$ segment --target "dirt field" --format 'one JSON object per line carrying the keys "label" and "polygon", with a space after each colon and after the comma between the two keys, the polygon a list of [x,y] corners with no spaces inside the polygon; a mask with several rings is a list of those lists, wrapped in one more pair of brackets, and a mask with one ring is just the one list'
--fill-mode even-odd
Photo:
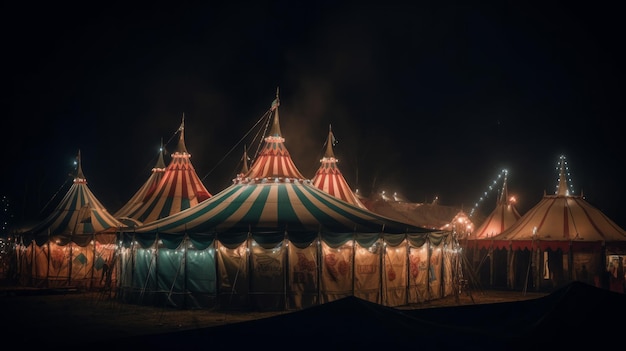
{"label": "dirt field", "polygon": [[[202,310],[183,310],[142,306],[120,303],[105,294],[94,292],[60,291],[51,291],[43,293],[38,291],[19,291],[0,287],[0,312],[2,316],[0,325],[3,335],[27,341],[33,336],[39,343],[43,340],[63,340],[71,333],[71,342],[109,340],[128,336],[153,334],[215,326],[263,318],[290,312],[226,312]],[[502,291],[481,291],[429,301],[422,304],[400,307],[399,309],[433,308],[447,306],[455,306],[525,300],[545,296],[545,294]]]}

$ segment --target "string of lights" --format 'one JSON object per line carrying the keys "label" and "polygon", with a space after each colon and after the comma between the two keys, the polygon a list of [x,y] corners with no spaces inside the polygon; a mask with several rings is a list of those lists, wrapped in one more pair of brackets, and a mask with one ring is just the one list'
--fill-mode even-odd
{"label": "string of lights", "polygon": [[489,195],[496,187],[496,185],[500,179],[504,179],[502,180],[505,181],[508,174],[508,171],[505,169],[503,169],[492,182],[488,186],[488,188],[474,205],[470,212],[469,217],[471,218],[475,212],[476,210]]}
{"label": "string of lights", "polygon": [[557,163],[556,169],[557,173],[557,180],[555,189],[555,193],[558,192],[559,182],[560,184],[561,170],[561,166],[563,166],[564,172],[565,177],[566,175],[566,181],[569,193],[569,194],[574,195],[574,190],[573,183],[571,177],[571,175],[566,157],[563,155],[561,155],[558,162]]}

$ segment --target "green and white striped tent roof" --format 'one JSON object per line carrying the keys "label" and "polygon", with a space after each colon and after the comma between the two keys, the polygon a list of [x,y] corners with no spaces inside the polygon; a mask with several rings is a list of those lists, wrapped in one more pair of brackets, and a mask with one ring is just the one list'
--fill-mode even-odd
{"label": "green and white striped tent roof", "polygon": [[83,173],[80,150],[77,157],[77,171],[71,186],[55,209],[43,220],[22,235],[28,240],[34,239],[40,244],[46,241],[51,237],[60,237],[70,238],[74,241],[79,241],[79,236],[86,237],[86,240],[90,240],[93,234],[110,233],[116,233],[119,228],[126,227],[112,215],[106,209],[87,186],[87,181]]}
{"label": "green and white striped tent roof", "polygon": [[297,232],[371,233],[380,234],[390,233],[397,234],[416,233],[423,234],[435,232],[434,230],[418,227],[382,216],[347,202],[316,187],[308,179],[304,179],[293,162],[284,144],[284,139],[280,132],[278,116],[278,93],[270,110],[273,114],[273,125],[260,154],[254,161],[249,170],[238,175],[232,185],[217,194],[193,207],[159,220],[128,230],[134,233],[197,234],[248,233],[258,234],[279,235]]}
{"label": "green and white striped tent roof", "polygon": [[315,187],[308,180],[288,182],[278,180],[266,179],[258,183],[248,179],[237,179],[236,183],[196,206],[160,220],[135,228],[134,232],[140,233],[201,234],[228,232],[324,231],[342,233],[349,232],[382,233],[405,233],[409,232],[422,233],[432,232],[432,230],[421,228],[384,217],[346,202]]}

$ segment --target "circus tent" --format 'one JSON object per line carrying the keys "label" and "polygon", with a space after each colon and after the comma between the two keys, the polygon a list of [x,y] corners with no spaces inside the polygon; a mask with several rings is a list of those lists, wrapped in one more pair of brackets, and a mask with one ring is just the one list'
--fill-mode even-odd
{"label": "circus tent", "polygon": [[21,285],[52,288],[71,286],[93,288],[109,283],[111,276],[106,276],[114,258],[116,237],[118,230],[125,226],[110,214],[88,187],[82,168],[81,154],[79,150],[77,158],[77,168],[73,183],[56,208],[43,220],[29,230],[19,235],[17,252],[18,260],[18,273]]}
{"label": "circus tent", "polygon": [[135,219],[128,216],[132,213],[146,202],[156,190],[166,170],[163,154],[164,152],[164,148],[161,142],[161,145],[156,163],[152,169],[149,177],[131,198],[118,210],[114,214],[115,218],[130,225],[128,226],[135,226],[143,223]]}
{"label": "circus tent", "polygon": [[[491,241],[490,239],[512,226],[521,216],[515,205],[515,198],[508,196],[507,173],[505,172],[502,188],[495,207],[482,223],[469,235],[465,239],[461,241],[461,245],[464,249],[465,256],[468,260],[468,264],[463,267],[474,270],[471,272],[467,272],[466,276],[480,281],[483,286],[498,285],[493,282],[494,277],[492,269],[495,258],[491,249]],[[506,285],[504,281],[501,285]]]}
{"label": "circus tent", "polygon": [[496,206],[486,218],[471,234],[468,238],[470,240],[484,239],[491,238],[501,233],[506,229],[513,225],[521,216],[515,205],[515,198],[509,197],[506,177],[504,178],[501,194],[496,203]]}
{"label": "circus tent", "polygon": [[333,150],[334,145],[336,140],[330,125],[329,128],[329,132],[326,144],[326,148],[324,156],[320,161],[321,164],[312,180],[313,185],[318,188],[347,202],[364,209],[366,208],[349,185],[337,165],[338,161],[335,157]]}
{"label": "circus tent", "polygon": [[273,120],[271,129],[258,156],[247,171],[239,174],[230,186],[194,207],[122,233],[119,296],[125,302],[144,304],[167,304],[179,307],[215,307],[229,309],[254,309],[267,310],[298,309],[331,301],[347,296],[356,296],[371,301],[392,306],[434,299],[453,294],[457,267],[456,244],[448,232],[425,229],[379,215],[344,201],[315,187],[297,169],[284,143],[279,124],[279,93],[266,115]]}
{"label": "circus tent", "polygon": [[187,150],[185,143],[184,130],[184,114],[178,131],[179,135],[178,145],[175,151],[171,156],[171,160],[155,189],[145,195],[143,203],[137,203],[131,208],[126,209],[125,216],[136,220],[142,223],[149,223],[189,208],[193,207],[212,196],[207,189],[198,176],[190,159],[191,155]]}
{"label": "circus tent", "polygon": [[626,232],[602,212],[586,201],[582,195],[576,196],[570,193],[565,175],[565,159],[561,156],[559,181],[555,195],[544,195],[540,201],[506,230],[489,240],[478,240],[485,245],[489,245],[495,250],[507,251],[506,266],[494,264],[494,270],[500,269],[507,277],[507,282],[511,288],[549,289],[572,280],[582,280],[595,284],[602,284],[601,279],[607,268],[607,258],[613,255],[621,257],[626,251]]}

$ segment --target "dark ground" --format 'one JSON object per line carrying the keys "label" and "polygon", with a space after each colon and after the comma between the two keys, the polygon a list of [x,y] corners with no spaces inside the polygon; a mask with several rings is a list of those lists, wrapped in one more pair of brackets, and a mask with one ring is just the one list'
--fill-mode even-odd
{"label": "dark ground", "polygon": [[626,310],[626,295],[575,282],[550,293],[481,290],[398,308],[390,308],[354,298],[347,298],[298,311],[280,312],[243,312],[175,309],[133,305],[118,302],[108,294],[67,290],[29,290],[3,286],[0,291],[1,335],[30,346],[84,346],[93,349],[177,349],[204,345],[208,348],[225,347],[234,348],[262,346],[274,349],[336,349],[393,347],[409,345],[440,349],[465,348],[487,350],[568,347],[578,347],[584,344],[613,345],[612,333],[620,334],[619,319]]}
{"label": "dark ground", "polygon": [[[72,341],[95,341],[116,339],[131,336],[144,335],[210,327],[265,318],[291,312],[245,312],[197,310],[179,310],[166,307],[162,308],[121,303],[107,293],[91,292],[82,292],[70,289],[66,290],[52,290],[19,288],[6,284],[0,288],[1,333],[26,339],[35,335],[40,339],[60,341],[59,337],[68,331],[72,331]],[[482,291],[459,295],[458,299],[454,296],[409,306],[404,306],[398,309],[417,309],[525,300],[543,296],[546,294],[503,291]]]}

